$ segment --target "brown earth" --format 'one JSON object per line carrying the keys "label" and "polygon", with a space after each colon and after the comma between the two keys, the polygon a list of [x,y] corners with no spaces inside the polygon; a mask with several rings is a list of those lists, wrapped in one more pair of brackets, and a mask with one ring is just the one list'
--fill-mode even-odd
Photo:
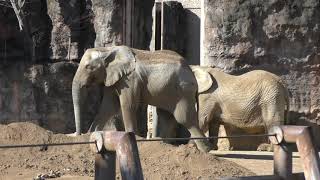
{"label": "brown earth", "polygon": [[[211,154],[199,152],[194,146],[188,145],[182,145],[178,147],[158,142],[138,143],[138,145],[143,171],[145,179],[215,179],[219,177],[234,176],[245,176],[254,174],[245,168],[227,160],[221,159]],[[63,177],[58,179],[78,179],[80,175],[84,179],[93,179],[94,171],[94,153],[92,153],[88,145],[75,145],[71,146],[58,146],[45,148],[45,147],[26,148],[14,149],[0,149],[0,180],[21,179],[31,179],[39,174],[56,174]],[[13,123],[8,125],[0,125],[0,145],[13,144],[34,144],[38,143],[71,142],[87,141],[90,135],[84,135],[77,137],[71,137],[61,134],[55,134],[31,123]]]}

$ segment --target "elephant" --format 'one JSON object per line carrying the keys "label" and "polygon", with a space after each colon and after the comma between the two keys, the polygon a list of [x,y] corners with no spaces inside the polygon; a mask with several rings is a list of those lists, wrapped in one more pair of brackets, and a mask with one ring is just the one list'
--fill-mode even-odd
{"label": "elephant", "polygon": [[[274,125],[289,124],[288,120],[289,104],[289,93],[286,85],[281,78],[274,74],[263,70],[254,70],[237,76],[228,74],[219,69],[214,67],[194,66],[190,66],[196,78],[198,85],[198,105],[199,125],[202,131],[205,132],[209,131],[209,136],[218,136],[219,125],[223,124],[227,127],[235,127],[250,132],[261,129],[267,129]],[[216,141],[213,143],[216,149]]]}
{"label": "elephant", "polygon": [[[85,90],[87,86],[98,85],[106,87],[110,92],[110,97],[104,100],[106,105],[108,100],[115,101],[116,98],[118,102],[118,107],[106,106],[112,109],[105,109],[104,112],[108,116],[116,111],[120,108],[124,126],[126,132],[136,132],[137,122],[136,114],[139,106],[145,104],[150,104],[171,113],[180,124],[187,128],[192,137],[205,137],[203,132],[199,128],[197,112],[194,105],[197,99],[196,94],[198,88],[196,78],[182,56],[175,52],[167,50],[149,51],[136,49],[125,46],[113,46],[111,47],[102,47],[87,49],[80,61],[79,65],[72,83],[72,92],[76,129],[76,135],[81,135],[81,105],[86,96]],[[206,152],[210,150],[210,143],[206,140],[197,140],[195,142],[199,150]],[[97,125],[102,123],[96,123]]]}

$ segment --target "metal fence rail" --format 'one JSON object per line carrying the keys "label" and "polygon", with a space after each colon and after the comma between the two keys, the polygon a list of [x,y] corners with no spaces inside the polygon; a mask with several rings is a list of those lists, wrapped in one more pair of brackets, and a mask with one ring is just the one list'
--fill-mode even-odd
{"label": "metal fence rail", "polygon": [[[10,145],[0,145],[0,149],[11,148],[40,147],[90,144],[92,150],[97,153],[95,159],[95,180],[110,179],[115,179],[115,162],[117,158],[119,163],[122,179],[127,180],[139,180],[143,179],[143,175],[137,146],[137,142],[169,141],[202,139],[236,138],[261,137],[268,137],[274,146],[274,175],[262,176],[240,177],[231,177],[221,178],[224,180],[272,180],[279,179],[298,180],[302,179],[313,180],[320,180],[320,162],[314,142],[310,127],[304,126],[275,126],[270,129],[268,134],[248,135],[223,136],[203,137],[177,138],[136,139],[134,133],[114,131],[99,131],[91,134],[90,141],[80,142],[32,144]],[[293,143],[296,144],[303,163],[304,173],[292,174],[292,152],[288,146]]]}
{"label": "metal fence rail", "polygon": [[[221,136],[201,137],[196,137],[176,138],[161,138],[141,139],[136,139],[137,142],[144,142],[163,141],[170,141],[189,140],[209,139],[215,139],[234,138],[241,138],[260,137],[269,137],[276,136],[276,134],[257,134],[255,135],[241,135],[225,136]],[[59,146],[77,145],[90,144],[94,144],[97,142],[93,141],[83,141],[81,142],[76,142],[56,143],[52,143],[32,144],[26,144],[6,145],[0,145],[0,149],[15,148],[19,148],[36,147],[40,147]]]}

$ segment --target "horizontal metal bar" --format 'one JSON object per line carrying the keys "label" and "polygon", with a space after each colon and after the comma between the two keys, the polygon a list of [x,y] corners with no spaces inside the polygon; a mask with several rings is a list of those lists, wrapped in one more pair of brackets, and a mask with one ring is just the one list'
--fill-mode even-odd
{"label": "horizontal metal bar", "polygon": [[275,134],[258,134],[256,135],[242,135],[226,136],[220,136],[204,137],[197,137],[181,138],[160,138],[144,139],[137,139],[137,142],[156,141],[169,141],[186,140],[190,140],[207,139],[215,139],[232,138],[239,138],[262,137],[266,137],[275,136]]}
{"label": "horizontal metal bar", "polygon": [[42,144],[29,144],[13,145],[0,145],[0,149],[16,148],[20,148],[35,147],[41,147],[54,146],[58,146],[75,145],[91,144],[95,144],[97,142],[93,141],[89,141],[85,142],[74,142],[62,143],[58,143]]}
{"label": "horizontal metal bar", "polygon": [[[138,139],[135,141],[139,142],[158,141],[169,141],[188,140],[209,139],[231,138],[238,138],[257,137],[266,137],[275,136],[275,134],[259,134],[255,135],[243,135],[225,136],[221,136],[203,137],[198,137],[180,138],[162,138],[144,139]],[[41,144],[30,144],[12,145],[0,145],[0,149],[15,148],[21,148],[34,147],[53,146],[58,146],[73,145],[90,144],[94,144],[97,142],[95,141],[86,141],[84,142],[76,142],[58,143],[51,143],[45,144],[47,143]]]}

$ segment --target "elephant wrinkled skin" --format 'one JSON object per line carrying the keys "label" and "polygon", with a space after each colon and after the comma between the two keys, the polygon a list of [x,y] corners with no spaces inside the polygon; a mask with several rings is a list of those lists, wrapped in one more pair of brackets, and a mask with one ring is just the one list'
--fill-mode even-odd
{"label": "elephant wrinkled skin", "polygon": [[284,83],[280,77],[266,71],[260,70],[256,70],[237,76],[226,74],[217,68],[196,66],[190,66],[197,80],[199,89],[198,91],[199,125],[203,132],[209,131],[209,136],[217,136],[220,123],[242,129],[248,129],[248,132],[254,129],[268,128],[274,125],[287,124],[290,122],[285,122],[287,117],[286,108],[288,112],[289,106],[288,100],[289,98],[288,91]]}
{"label": "elephant wrinkled skin", "polygon": [[[136,115],[138,107],[143,104],[150,104],[171,113],[179,123],[186,127],[192,136],[197,137],[205,137],[199,128],[196,109],[194,105],[196,102],[197,82],[190,68],[179,54],[172,51],[163,50],[153,52],[135,49],[124,46],[115,46],[113,47],[105,47],[88,49],[83,56],[73,80],[72,92],[74,107],[76,130],[76,134],[81,134],[81,104],[86,97],[85,88],[92,85],[101,85],[106,87],[111,91],[109,95],[103,95],[108,98],[103,102],[114,104],[119,104],[124,126],[126,132],[136,132],[137,120]],[[210,149],[208,141],[202,140],[197,140],[196,143],[199,149],[206,152]],[[106,106],[104,112],[105,116],[109,116],[117,111],[117,107]]]}

